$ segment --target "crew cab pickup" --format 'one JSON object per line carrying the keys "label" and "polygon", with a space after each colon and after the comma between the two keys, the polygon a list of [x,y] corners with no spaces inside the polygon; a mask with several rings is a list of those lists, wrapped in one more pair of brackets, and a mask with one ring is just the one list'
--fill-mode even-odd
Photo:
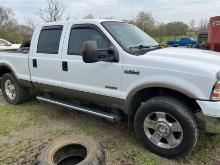
{"label": "crew cab pickup", "polygon": [[141,30],[135,26],[122,21],[96,20],[79,20],[71,22],[62,22],[50,23],[37,26],[33,34],[29,54],[26,48],[11,52],[0,52],[0,65],[1,87],[3,95],[7,102],[13,104],[20,104],[27,100],[29,91],[34,90],[40,91],[37,97],[39,100],[95,115],[113,121],[121,120],[121,114],[127,114],[129,126],[133,127],[136,135],[146,148],[155,153],[167,157],[179,157],[184,156],[190,152],[194,147],[197,141],[199,131],[197,122],[196,113],[200,113],[204,115],[208,132],[216,133],[220,133],[220,53],[203,50],[180,48],[163,48],[149,36]]}

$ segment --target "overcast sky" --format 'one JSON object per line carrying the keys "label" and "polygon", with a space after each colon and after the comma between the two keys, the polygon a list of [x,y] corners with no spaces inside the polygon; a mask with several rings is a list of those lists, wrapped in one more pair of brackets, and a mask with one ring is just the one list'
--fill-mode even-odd
{"label": "overcast sky", "polygon": [[[194,19],[198,22],[202,19],[207,19],[212,16],[220,15],[220,0],[63,0],[64,4],[66,8],[65,13],[74,17],[81,18],[89,14],[91,14],[98,18],[103,17],[112,17],[115,19],[131,19],[135,17],[139,11],[147,11],[151,13],[157,22],[183,21],[187,23]],[[24,18],[27,17],[32,17],[36,20],[36,11],[41,7],[46,6],[46,0],[0,0],[0,6],[8,7],[14,10],[15,16],[19,23],[25,23]]]}

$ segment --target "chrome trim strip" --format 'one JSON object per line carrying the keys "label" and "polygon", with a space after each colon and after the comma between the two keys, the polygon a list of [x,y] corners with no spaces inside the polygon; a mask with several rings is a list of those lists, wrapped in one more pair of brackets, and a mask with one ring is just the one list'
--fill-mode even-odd
{"label": "chrome trim strip", "polygon": [[76,110],[82,112],[90,114],[96,116],[103,118],[105,118],[105,119],[110,121],[113,122],[121,120],[121,117],[113,114],[109,114],[104,112],[97,111],[97,110],[81,106],[77,105],[70,104],[65,102],[52,99],[46,98],[47,97],[37,96],[36,98],[41,101],[47,102],[53,104],[68,108]]}

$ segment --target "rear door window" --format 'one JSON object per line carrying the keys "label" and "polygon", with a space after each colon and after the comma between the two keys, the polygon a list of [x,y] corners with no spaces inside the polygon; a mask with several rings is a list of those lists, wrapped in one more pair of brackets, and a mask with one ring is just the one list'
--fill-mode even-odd
{"label": "rear door window", "polygon": [[48,27],[43,27],[40,34],[38,42],[37,51],[37,53],[54,54],[58,54],[59,50],[60,41],[62,33],[63,27],[64,26],[46,26]]}

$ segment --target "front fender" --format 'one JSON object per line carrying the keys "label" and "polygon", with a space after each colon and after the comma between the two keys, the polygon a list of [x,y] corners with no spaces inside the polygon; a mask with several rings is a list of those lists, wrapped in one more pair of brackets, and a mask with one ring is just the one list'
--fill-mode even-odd
{"label": "front fender", "polygon": [[[143,81],[136,82],[133,84],[137,84],[132,86],[127,90],[129,91],[126,98],[126,110],[128,110],[131,102],[134,96],[140,91],[144,89],[151,88],[165,88],[173,90],[185,95],[191,98],[203,100],[208,100],[211,93],[212,85],[207,85],[206,84],[206,88],[204,88],[204,83],[198,84],[195,82],[193,84],[193,81],[187,81],[187,80],[175,77],[163,76],[157,76],[159,77],[154,76],[153,78],[149,77],[144,79],[141,80]],[[214,86],[214,83],[210,80],[210,84],[213,83]],[[209,87],[208,89],[207,86]]]}
{"label": "front fender", "polygon": [[17,77],[16,69],[12,66],[14,65],[12,65],[6,61],[0,61],[0,67],[5,67],[11,70],[11,71],[16,78],[17,78],[16,75]]}

